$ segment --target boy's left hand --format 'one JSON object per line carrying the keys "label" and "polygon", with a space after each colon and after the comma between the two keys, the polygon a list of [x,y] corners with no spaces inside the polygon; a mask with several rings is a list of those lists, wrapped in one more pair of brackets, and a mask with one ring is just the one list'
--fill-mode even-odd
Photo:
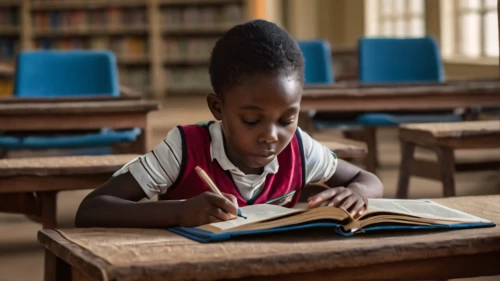
{"label": "boy's left hand", "polygon": [[332,206],[340,208],[345,210],[349,212],[353,218],[359,217],[367,208],[367,203],[366,199],[357,192],[356,193],[355,187],[350,187],[348,188],[340,186],[342,187],[329,188],[309,198],[308,199],[308,208],[314,208],[319,206],[326,202],[328,202],[327,206]]}

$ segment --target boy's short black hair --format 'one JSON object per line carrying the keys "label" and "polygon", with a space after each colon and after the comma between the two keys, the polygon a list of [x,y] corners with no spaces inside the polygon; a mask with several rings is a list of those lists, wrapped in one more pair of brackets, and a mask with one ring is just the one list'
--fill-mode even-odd
{"label": "boy's short black hair", "polygon": [[295,75],[302,85],[304,81],[304,59],[301,51],[296,41],[284,30],[279,27],[275,24],[264,20],[254,20],[243,24],[237,25],[226,32],[216,43],[213,49],[210,61],[209,70],[210,78],[213,89],[216,94],[220,95],[229,90],[240,83],[245,75],[264,74],[272,72],[288,75]]}

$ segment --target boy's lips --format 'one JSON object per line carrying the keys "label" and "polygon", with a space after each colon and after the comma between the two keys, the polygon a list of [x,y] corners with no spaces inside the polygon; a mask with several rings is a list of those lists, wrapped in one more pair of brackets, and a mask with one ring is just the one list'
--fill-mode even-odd
{"label": "boy's lips", "polygon": [[265,151],[261,151],[255,154],[255,156],[266,158],[268,158],[275,155],[275,151],[267,150]]}

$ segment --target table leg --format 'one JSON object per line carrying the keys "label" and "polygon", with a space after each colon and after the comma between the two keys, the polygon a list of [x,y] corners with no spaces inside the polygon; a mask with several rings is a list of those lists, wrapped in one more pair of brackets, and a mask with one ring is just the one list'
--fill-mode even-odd
{"label": "table leg", "polygon": [[368,151],[365,160],[366,170],[375,174],[377,170],[378,164],[378,151],[377,144],[376,131],[376,127],[368,127],[364,128],[365,139],[367,146]]}
{"label": "table leg", "polygon": [[44,263],[45,261],[44,276],[44,281],[72,281],[71,270],[71,266],[58,257],[48,250],[46,248],[45,252]]}
{"label": "table leg", "polygon": [[398,183],[397,189],[397,193],[396,197],[403,199],[408,197],[408,191],[409,181],[411,174],[411,164],[413,160],[415,148],[415,144],[408,142],[404,140],[401,140],[401,158]]}
{"label": "table leg", "polygon": [[72,270],[72,281],[98,281],[95,279],[91,278],[86,275],[81,271],[73,267]]}
{"label": "table leg", "polygon": [[43,229],[47,229],[56,228],[57,226],[56,218],[57,192],[40,192],[41,199],[40,197],[41,203],[41,221]]}
{"label": "table leg", "polygon": [[444,147],[438,147],[438,149],[436,150],[440,167],[441,180],[443,185],[443,189],[444,197],[451,197],[456,195],[455,188],[454,173],[455,175],[455,162],[454,151],[452,148]]}

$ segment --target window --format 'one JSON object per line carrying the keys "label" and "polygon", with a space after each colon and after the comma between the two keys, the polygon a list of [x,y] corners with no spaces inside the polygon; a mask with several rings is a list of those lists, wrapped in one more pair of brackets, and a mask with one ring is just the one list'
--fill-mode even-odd
{"label": "window", "polygon": [[366,28],[368,36],[402,37],[420,37],[425,35],[424,0],[365,0],[367,24]]}
{"label": "window", "polygon": [[443,55],[450,57],[463,57],[471,59],[481,59],[494,58],[499,56],[499,47],[497,13],[497,0],[448,0],[442,1],[443,21]]}

